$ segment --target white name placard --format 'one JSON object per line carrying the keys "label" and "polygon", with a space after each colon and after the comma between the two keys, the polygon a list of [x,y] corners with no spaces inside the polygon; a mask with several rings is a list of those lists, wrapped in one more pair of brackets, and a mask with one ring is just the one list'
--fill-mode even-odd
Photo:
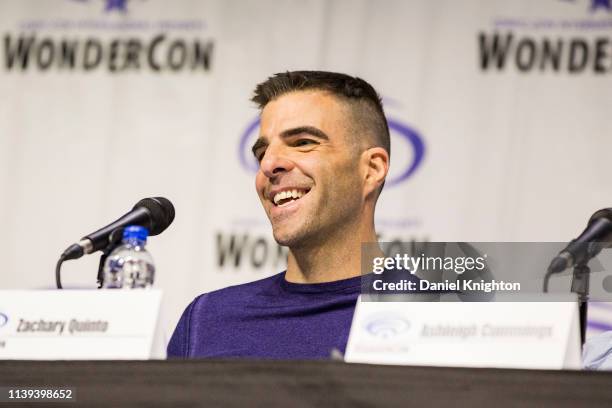
{"label": "white name placard", "polygon": [[578,308],[572,296],[567,301],[551,302],[368,302],[358,301],[352,324],[345,357],[346,362],[386,364],[547,369],[581,369]]}
{"label": "white name placard", "polygon": [[162,357],[154,347],[154,340],[162,294],[160,290],[1,290],[0,295],[0,359],[68,360],[75,359],[148,359],[154,357]]}

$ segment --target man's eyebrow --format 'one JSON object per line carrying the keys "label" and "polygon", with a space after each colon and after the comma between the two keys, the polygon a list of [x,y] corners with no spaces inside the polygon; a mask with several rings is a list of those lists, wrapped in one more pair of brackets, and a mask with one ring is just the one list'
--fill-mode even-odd
{"label": "man's eyebrow", "polygon": [[[308,134],[319,138],[325,140],[330,140],[326,133],[319,129],[315,127],[311,126],[301,126],[289,129],[281,132],[281,138],[290,137],[302,134]],[[252,146],[251,151],[255,157],[258,150],[263,147],[267,147],[268,145],[267,139],[263,137],[259,137]]]}
{"label": "man's eyebrow", "polygon": [[254,156],[256,156],[256,154],[257,150],[268,145],[268,143],[265,138],[259,137],[253,145],[251,149]]}
{"label": "man's eyebrow", "polygon": [[317,128],[312,126],[298,126],[300,127],[293,128],[286,130],[281,133],[281,137],[288,137],[297,135],[302,134],[309,134],[316,137],[321,138],[319,139],[329,140],[329,138],[324,132]]}

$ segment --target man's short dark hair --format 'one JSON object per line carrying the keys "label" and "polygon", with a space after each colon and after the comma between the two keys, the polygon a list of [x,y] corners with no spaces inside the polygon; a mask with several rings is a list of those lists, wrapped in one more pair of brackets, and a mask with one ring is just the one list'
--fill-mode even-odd
{"label": "man's short dark hair", "polygon": [[329,92],[342,100],[347,102],[352,109],[354,124],[359,133],[365,132],[372,135],[374,145],[382,147],[390,154],[390,139],[388,125],[384,113],[381,98],[373,87],[363,79],[340,73],[320,71],[294,71],[275,74],[256,86],[252,100],[261,110],[270,102],[285,94],[296,91],[319,90]]}

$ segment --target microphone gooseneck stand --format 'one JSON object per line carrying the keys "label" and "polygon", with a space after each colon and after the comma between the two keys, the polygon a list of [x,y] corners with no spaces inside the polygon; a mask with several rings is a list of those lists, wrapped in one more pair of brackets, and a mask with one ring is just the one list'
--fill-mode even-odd
{"label": "microphone gooseneck stand", "polygon": [[[570,292],[578,294],[579,306],[580,330],[581,344],[584,344],[586,336],[587,318],[589,293],[590,269],[587,261],[574,265]],[[544,278],[543,291],[544,293],[548,293],[549,280],[553,273],[549,268]]]}
{"label": "microphone gooseneck stand", "polygon": [[578,294],[579,304],[580,327],[581,343],[584,344],[586,336],[587,318],[589,291],[590,269],[586,262],[575,265],[573,272],[571,287],[571,292]]}

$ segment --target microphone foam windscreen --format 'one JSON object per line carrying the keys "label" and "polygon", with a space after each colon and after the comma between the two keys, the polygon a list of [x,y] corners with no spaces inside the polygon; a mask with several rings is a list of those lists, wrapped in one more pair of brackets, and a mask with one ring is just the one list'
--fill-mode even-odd
{"label": "microphone foam windscreen", "polygon": [[149,233],[151,236],[160,234],[162,232],[173,222],[175,215],[175,211],[174,207],[170,201],[163,197],[155,197],[151,198],[146,198],[139,201],[133,208],[143,207],[149,210],[152,219],[151,226]]}
{"label": "microphone foam windscreen", "polygon": [[605,208],[597,211],[592,215],[589,221],[589,224],[594,221],[601,218],[605,218],[611,221],[612,221],[612,208]]}

